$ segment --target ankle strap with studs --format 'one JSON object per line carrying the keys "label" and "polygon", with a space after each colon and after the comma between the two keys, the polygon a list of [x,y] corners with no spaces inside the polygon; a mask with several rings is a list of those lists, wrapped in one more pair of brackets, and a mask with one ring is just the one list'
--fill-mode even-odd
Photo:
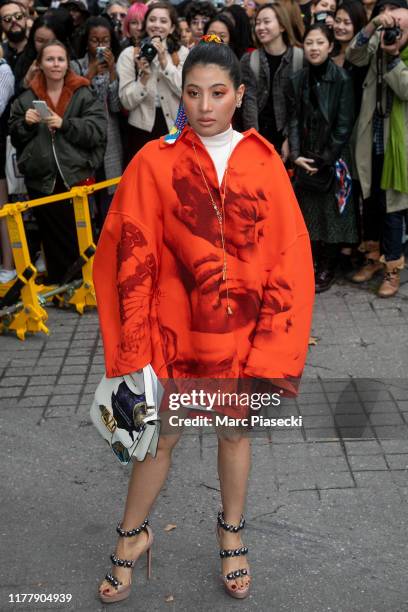
{"label": "ankle strap with studs", "polygon": [[226,523],[224,517],[224,512],[220,511],[217,518],[218,524],[220,527],[226,531],[233,532],[237,532],[241,530],[245,527],[245,520],[242,514],[241,517],[240,522],[238,526],[231,524]]}
{"label": "ankle strap with studs", "polygon": [[238,556],[244,555],[248,554],[248,547],[244,546],[241,547],[236,549],[220,549],[220,557],[223,558]]}
{"label": "ankle strap with studs", "polygon": [[116,530],[120,537],[132,537],[138,535],[143,531],[145,531],[148,524],[148,519],[146,518],[142,524],[138,527],[134,529],[126,531],[121,528],[121,523],[118,523]]}

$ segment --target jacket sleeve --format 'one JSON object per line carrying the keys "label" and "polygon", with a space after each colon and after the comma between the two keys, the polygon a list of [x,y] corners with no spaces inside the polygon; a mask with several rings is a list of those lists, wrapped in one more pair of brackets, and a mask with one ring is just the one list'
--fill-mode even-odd
{"label": "jacket sleeve", "polygon": [[103,340],[107,376],[112,377],[134,372],[152,361],[151,305],[156,285],[162,239],[162,222],[161,207],[150,162],[150,155],[144,152],[151,146],[150,144],[137,154],[127,168],[117,189],[102,231],[95,256],[93,273],[98,305],[98,310]]}
{"label": "jacket sleeve", "polygon": [[270,171],[271,185],[269,190],[271,206],[265,230],[265,242],[273,250],[266,265],[266,275],[260,312],[244,374],[251,377],[276,380],[276,384],[295,392],[304,367],[308,346],[314,298],[314,277],[310,243],[306,227],[289,179],[279,156],[275,153],[272,158]]}
{"label": "jacket sleeve", "polygon": [[245,53],[241,59],[242,77],[242,81],[245,86],[245,91],[243,99],[242,117],[244,130],[252,128],[259,129],[258,116],[257,89],[256,77],[250,66],[250,53]]}
{"label": "jacket sleeve", "polygon": [[408,68],[401,59],[392,69],[384,74],[384,80],[387,84],[393,91],[396,96],[401,100],[407,102],[408,100]]}
{"label": "jacket sleeve", "polygon": [[14,89],[15,81],[14,76],[10,68],[7,64],[0,67],[0,118],[5,110],[10,99],[14,93]]}
{"label": "jacket sleeve", "polygon": [[285,93],[288,112],[288,121],[287,134],[289,142],[290,158],[292,162],[299,157],[300,153],[299,117],[299,112],[294,83],[293,79],[289,79]]}
{"label": "jacket sleeve", "polygon": [[80,110],[80,116],[63,118],[63,122],[60,129],[66,139],[73,144],[85,149],[92,149],[96,146],[103,144],[106,140],[107,128],[107,121],[103,105],[96,97],[90,89],[86,87],[82,87],[79,91],[83,97]]}
{"label": "jacket sleeve", "polygon": [[119,56],[116,67],[119,79],[119,97],[122,104],[126,110],[131,111],[144,102],[148,96],[154,97],[155,91],[152,81],[153,76],[148,81],[146,86],[136,79],[136,69],[133,57],[128,50],[129,49],[133,52],[133,48],[127,48]]}
{"label": "jacket sleeve", "polygon": [[325,161],[330,164],[334,163],[340,156],[343,148],[349,141],[353,129],[354,121],[354,103],[353,86],[351,78],[345,74],[346,78],[343,80],[338,101],[337,112],[335,120],[330,131],[330,137],[327,146],[323,152],[322,156]]}
{"label": "jacket sleeve", "polygon": [[182,92],[182,69],[184,62],[186,58],[186,54],[179,51],[179,64],[176,66],[173,62],[171,56],[169,56],[167,64],[164,69],[159,66],[159,72],[163,77],[171,90],[175,95],[180,97]]}
{"label": "jacket sleeve", "polygon": [[371,37],[367,37],[363,28],[355,37],[354,37],[347,49],[345,57],[350,63],[361,67],[370,64],[372,58],[374,57],[378,47],[380,39],[379,34],[375,32]]}
{"label": "jacket sleeve", "polygon": [[12,145],[17,149],[21,149],[37,135],[39,124],[29,125],[25,122],[25,117],[26,109],[20,97],[13,102],[11,107],[9,123],[8,124]]}

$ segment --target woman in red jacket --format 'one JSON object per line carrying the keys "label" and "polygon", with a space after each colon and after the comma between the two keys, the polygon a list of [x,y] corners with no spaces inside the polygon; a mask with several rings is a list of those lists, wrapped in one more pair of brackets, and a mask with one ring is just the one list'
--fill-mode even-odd
{"label": "woman in red jacket", "polygon": [[[231,128],[231,118],[243,95],[239,63],[228,46],[209,41],[192,49],[183,67],[183,102],[189,125],[177,133],[149,143],[135,157],[124,174],[107,217],[95,259],[95,279],[108,377],[132,372],[151,363],[160,379],[172,379],[176,387],[192,379],[273,379],[286,389],[293,389],[301,375],[306,357],[313,301],[313,271],[308,234],[282,162],[272,146],[253,129],[241,135]],[[134,466],[123,520],[118,532],[120,536],[113,561],[114,568],[100,586],[100,597],[106,604],[129,596],[131,570],[117,560],[134,560],[151,548],[152,534],[145,520],[166,478],[177,434],[161,436],[156,458],[149,457]],[[240,538],[250,462],[249,438],[240,434],[219,436],[218,461],[223,511],[217,516],[223,583],[230,596],[242,598],[248,595],[250,579],[246,548]]]}

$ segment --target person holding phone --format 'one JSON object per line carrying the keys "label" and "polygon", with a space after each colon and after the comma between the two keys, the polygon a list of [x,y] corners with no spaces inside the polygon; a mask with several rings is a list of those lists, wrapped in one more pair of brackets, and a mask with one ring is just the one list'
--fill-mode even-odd
{"label": "person holding phone", "polygon": [[[103,163],[96,173],[96,178],[101,181],[121,176],[123,169],[123,150],[120,126],[120,116],[121,106],[119,98],[119,83],[116,68],[116,60],[121,50],[111,22],[105,18],[101,16],[90,18],[87,22],[83,38],[81,42],[81,58],[79,62],[82,73],[89,81],[97,97],[104,106],[107,122],[107,145]],[[100,230],[106,215],[115,190],[114,186],[95,194],[97,206],[97,215],[96,224]]]}
{"label": "person holding phone", "polygon": [[334,24],[334,20],[335,14],[337,7],[337,0],[312,0],[311,13],[311,23],[320,23],[325,24],[328,28],[333,28]]}
{"label": "person holding phone", "polygon": [[[64,192],[94,176],[103,161],[106,143],[106,119],[103,107],[90,89],[88,80],[75,74],[69,67],[69,56],[66,47],[58,41],[51,41],[42,47],[37,58],[39,73],[30,81],[30,87],[15,100],[11,109],[9,127],[12,144],[16,147],[18,165],[24,176],[30,199],[43,197]],[[47,282],[60,284],[71,266],[79,257],[75,219],[71,200],[36,207],[32,209],[38,223],[47,266],[48,278]],[[33,101],[44,101],[49,111],[49,116],[33,107]]]}

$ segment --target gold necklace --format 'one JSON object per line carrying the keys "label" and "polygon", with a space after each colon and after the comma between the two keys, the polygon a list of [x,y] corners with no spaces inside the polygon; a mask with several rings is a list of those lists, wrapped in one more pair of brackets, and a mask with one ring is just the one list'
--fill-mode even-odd
{"label": "gold necklace", "polygon": [[208,192],[210,198],[210,202],[215,212],[219,224],[222,248],[223,252],[223,259],[222,278],[225,283],[226,289],[226,298],[227,304],[226,311],[228,315],[232,315],[233,311],[230,305],[229,298],[229,291],[227,275],[227,256],[225,246],[225,237],[224,233],[225,223],[225,201],[228,171],[228,165],[232,150],[233,134],[232,135],[230,145],[230,149],[224,174],[224,185],[223,194],[220,190],[221,200],[221,212],[214,200],[206,178],[201,165],[194,142],[192,145],[198,166],[204,183]]}

